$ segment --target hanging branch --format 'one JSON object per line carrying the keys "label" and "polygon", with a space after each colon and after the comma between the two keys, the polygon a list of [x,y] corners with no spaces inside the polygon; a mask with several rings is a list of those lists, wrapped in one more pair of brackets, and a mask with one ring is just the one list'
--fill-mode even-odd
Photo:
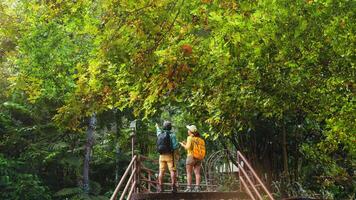
{"label": "hanging branch", "polygon": [[174,19],[167,30],[165,32],[160,38],[156,41],[154,46],[146,51],[147,53],[151,53],[155,50],[157,49],[157,48],[165,37],[166,37],[167,33],[170,32],[173,27],[173,26],[175,23],[180,13],[182,7],[184,3],[184,0],[183,0],[180,8],[179,8],[177,13]]}

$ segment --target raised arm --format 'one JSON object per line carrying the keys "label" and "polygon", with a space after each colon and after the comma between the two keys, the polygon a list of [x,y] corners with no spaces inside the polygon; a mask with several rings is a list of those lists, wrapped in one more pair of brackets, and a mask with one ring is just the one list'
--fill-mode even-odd
{"label": "raised arm", "polygon": [[162,131],[157,123],[156,124],[156,132],[157,136],[162,133]]}

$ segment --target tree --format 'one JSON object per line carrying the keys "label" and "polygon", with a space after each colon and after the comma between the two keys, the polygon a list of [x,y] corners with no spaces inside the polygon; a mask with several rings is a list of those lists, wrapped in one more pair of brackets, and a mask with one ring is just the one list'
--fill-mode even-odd
{"label": "tree", "polygon": [[[159,117],[165,108],[174,114],[167,117],[194,121],[210,132],[204,135],[210,140],[219,140],[225,148],[233,147],[243,151],[262,172],[268,174],[268,182],[282,183],[282,197],[294,194],[292,183],[299,182],[309,190],[330,192],[330,198],[341,199],[352,198],[356,188],[353,183],[355,148],[355,97],[354,34],[355,2],[346,0],[314,1],[310,0],[294,2],[285,0],[241,1],[173,1],[169,0],[149,1],[120,1],[102,0],[92,2],[82,0],[74,2],[51,1],[47,2],[18,2],[11,7],[2,4],[2,11],[5,15],[1,22],[1,55],[6,55],[1,61],[2,72],[1,77],[10,77],[10,82],[4,81],[0,85],[10,88],[17,100],[39,112],[40,107],[48,107],[49,119],[39,122],[45,124],[54,121],[61,135],[70,135],[68,140],[74,139],[73,143],[87,141],[72,133],[91,133],[92,127],[87,127],[86,119],[94,117],[94,112],[100,118],[114,110],[122,112],[129,111],[125,119],[141,118],[146,122]],[[92,134],[88,134],[87,153],[91,151]],[[142,152],[150,152],[146,145],[142,145]],[[101,149],[102,144],[94,144],[93,149]],[[110,119],[102,127],[110,126]],[[143,124],[144,131],[150,129]]]}

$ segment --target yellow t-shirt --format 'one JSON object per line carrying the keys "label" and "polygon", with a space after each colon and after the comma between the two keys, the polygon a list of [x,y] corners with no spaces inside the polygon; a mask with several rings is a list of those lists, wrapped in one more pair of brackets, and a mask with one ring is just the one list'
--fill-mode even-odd
{"label": "yellow t-shirt", "polygon": [[193,146],[192,139],[193,141],[193,136],[188,136],[187,139],[186,149],[187,151],[187,156],[193,156]]}

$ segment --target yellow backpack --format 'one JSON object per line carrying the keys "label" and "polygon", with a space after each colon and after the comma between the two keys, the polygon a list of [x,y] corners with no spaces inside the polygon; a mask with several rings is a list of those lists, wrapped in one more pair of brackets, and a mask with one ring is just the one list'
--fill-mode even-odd
{"label": "yellow backpack", "polygon": [[198,160],[203,160],[206,154],[205,142],[202,138],[198,137],[194,137],[192,138],[193,148],[193,157]]}

